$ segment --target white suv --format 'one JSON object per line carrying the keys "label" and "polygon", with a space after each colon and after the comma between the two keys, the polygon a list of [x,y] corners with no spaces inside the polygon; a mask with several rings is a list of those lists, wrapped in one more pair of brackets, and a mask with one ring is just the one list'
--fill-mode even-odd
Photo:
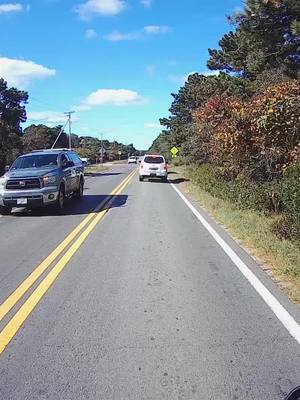
{"label": "white suv", "polygon": [[145,155],[142,160],[139,167],[139,181],[143,181],[145,177],[152,178],[159,178],[163,181],[167,181],[167,178],[168,174],[166,161],[162,155]]}

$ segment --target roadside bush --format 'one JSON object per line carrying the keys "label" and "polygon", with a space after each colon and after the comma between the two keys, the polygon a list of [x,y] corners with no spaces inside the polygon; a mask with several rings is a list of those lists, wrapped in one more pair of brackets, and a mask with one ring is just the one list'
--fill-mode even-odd
{"label": "roadside bush", "polygon": [[273,226],[273,231],[279,239],[286,240],[290,240],[298,242],[300,241],[300,224],[295,221],[289,214],[283,213],[278,220],[276,220]]}
{"label": "roadside bush", "polygon": [[268,213],[278,213],[282,207],[282,202],[279,183],[271,183],[257,184],[244,179],[226,180],[221,169],[218,169],[208,164],[204,164],[198,167],[189,167],[189,174],[193,182],[200,186],[204,190],[208,192],[212,195],[221,199],[229,201],[242,209],[252,209]]}
{"label": "roadside bush", "polygon": [[218,178],[215,169],[211,166],[207,164],[204,164],[198,167],[191,167],[188,169],[191,179],[194,183],[198,185],[204,190],[215,196],[220,197],[220,196],[224,198],[223,193],[225,186]]}
{"label": "roadside bush", "polygon": [[263,212],[268,213],[278,213],[282,207],[282,203],[280,195],[280,189],[278,184],[274,183],[269,183],[259,184],[236,179],[235,181],[230,182],[230,186],[232,187],[230,200],[234,203],[240,208],[245,209],[252,209]]}
{"label": "roadside bush", "polygon": [[294,165],[289,167],[285,172],[282,180],[280,184],[282,202],[283,202],[284,213],[281,219],[274,226],[274,231],[279,238],[285,239],[289,239],[293,240],[300,241],[300,162]]}
{"label": "roadside bush", "polygon": [[187,158],[183,156],[179,156],[179,157],[174,158],[170,160],[172,165],[174,166],[178,166],[187,165],[188,163],[188,162]]}
{"label": "roadside bush", "polygon": [[293,166],[289,167],[285,172],[281,183],[282,197],[284,205],[286,211],[294,221],[296,223],[300,225],[300,163],[298,163]]}

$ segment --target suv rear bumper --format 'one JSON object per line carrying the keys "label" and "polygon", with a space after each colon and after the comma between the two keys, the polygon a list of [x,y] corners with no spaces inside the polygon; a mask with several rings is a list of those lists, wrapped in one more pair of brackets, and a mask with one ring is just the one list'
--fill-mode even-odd
{"label": "suv rear bumper", "polygon": [[145,170],[139,172],[140,177],[141,176],[152,177],[167,177],[168,174],[167,171],[143,171]]}
{"label": "suv rear bumper", "polygon": [[[13,207],[26,207],[31,208],[47,206],[53,204],[57,201],[58,194],[58,190],[56,186],[52,187],[48,187],[40,189],[28,190],[6,190],[0,191],[0,206]],[[25,199],[25,204],[20,204],[20,199]]]}

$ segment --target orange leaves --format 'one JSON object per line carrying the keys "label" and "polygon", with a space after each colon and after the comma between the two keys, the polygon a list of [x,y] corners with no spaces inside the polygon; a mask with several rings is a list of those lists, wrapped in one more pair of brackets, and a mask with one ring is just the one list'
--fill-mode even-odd
{"label": "orange leaves", "polygon": [[205,138],[210,133],[212,161],[219,166],[229,164],[238,170],[248,164],[253,168],[263,168],[266,174],[281,173],[286,166],[300,159],[300,80],[292,80],[281,84],[270,87],[263,93],[254,97],[246,102],[233,97],[217,96],[211,98],[199,109],[194,112],[193,117],[195,122],[199,123],[200,128],[198,133],[200,138],[205,132]]}

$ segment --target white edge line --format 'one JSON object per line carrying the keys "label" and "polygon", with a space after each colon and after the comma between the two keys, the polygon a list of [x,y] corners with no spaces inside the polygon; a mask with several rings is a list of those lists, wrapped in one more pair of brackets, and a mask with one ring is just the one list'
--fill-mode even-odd
{"label": "white edge line", "polygon": [[201,223],[221,247],[248,281],[265,302],[266,303],[295,340],[300,344],[300,326],[296,321],[267,288],[263,284],[235,252],[221,237],[206,220],[196,209],[174,184],[170,184],[173,188]]}

